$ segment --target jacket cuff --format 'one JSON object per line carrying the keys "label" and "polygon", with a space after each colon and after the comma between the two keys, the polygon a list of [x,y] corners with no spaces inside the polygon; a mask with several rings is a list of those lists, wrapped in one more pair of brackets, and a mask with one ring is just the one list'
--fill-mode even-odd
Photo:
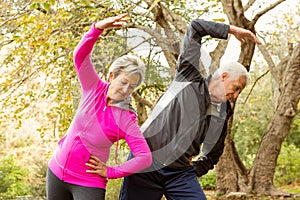
{"label": "jacket cuff", "polygon": [[104,30],[105,29],[97,29],[95,26],[96,23],[93,23],[92,26],[88,32],[89,34],[95,36],[96,37],[102,34]]}
{"label": "jacket cuff", "polygon": [[107,179],[114,179],[115,177],[114,168],[112,167],[107,167]]}

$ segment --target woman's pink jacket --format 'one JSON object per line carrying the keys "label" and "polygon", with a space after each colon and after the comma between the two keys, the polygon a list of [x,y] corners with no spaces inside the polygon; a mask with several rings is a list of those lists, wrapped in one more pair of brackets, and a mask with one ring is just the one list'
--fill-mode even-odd
{"label": "woman's pink jacket", "polygon": [[56,151],[49,162],[49,168],[59,179],[65,182],[82,186],[101,188],[106,188],[107,179],[95,174],[87,173],[86,170],[91,169],[85,165],[92,154],[100,158],[103,162],[107,161],[110,154],[110,149],[113,143],[121,139],[125,140],[133,154],[135,158],[116,166],[109,166],[107,170],[107,178],[111,179],[116,178],[120,178],[140,171],[151,165],[152,159],[150,150],[144,138],[141,133],[136,120],[136,113],[129,109],[116,105],[106,106],[106,96],[109,85],[110,84],[100,79],[93,66],[90,56],[94,46],[103,31],[96,29],[94,25],[84,36],[74,51],[74,61],[76,69],[82,88],[82,96],[75,116],[66,134],[58,143],[58,147]]}

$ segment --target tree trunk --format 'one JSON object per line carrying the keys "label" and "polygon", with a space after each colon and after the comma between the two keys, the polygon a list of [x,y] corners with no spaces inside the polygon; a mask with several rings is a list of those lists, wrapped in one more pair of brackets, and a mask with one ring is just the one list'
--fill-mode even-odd
{"label": "tree trunk", "polygon": [[[217,181],[216,185],[217,191],[222,194],[226,194],[232,192],[244,192],[248,193],[251,189],[249,187],[249,182],[248,171],[240,159],[231,136],[231,129],[232,125],[233,117],[228,121],[228,134],[225,141],[225,146],[223,154],[220,159],[216,167],[217,175]],[[254,32],[255,33],[254,27],[254,23],[249,21],[244,15],[244,12],[241,1],[226,0],[222,0],[223,7],[226,9],[226,13],[229,18],[230,24],[245,28]],[[254,52],[255,47],[255,43],[251,41],[247,41],[245,44],[241,45],[241,53],[238,61],[244,65],[248,72],[250,69],[250,65]]]}
{"label": "tree trunk", "polygon": [[228,193],[232,191],[246,192],[247,187],[248,179],[247,175],[248,171],[243,164],[239,157],[235,147],[234,142],[232,139],[231,135],[231,131],[230,129],[232,125],[233,118],[232,116],[228,123],[228,134],[225,140],[225,145],[226,143],[224,150],[223,155],[227,155],[221,157],[219,162],[217,166],[216,167],[217,172],[227,172],[225,173],[217,173],[217,177],[216,179],[217,181],[216,190],[222,194],[224,194]]}
{"label": "tree trunk", "polygon": [[[232,119],[228,125],[228,134],[226,139],[224,152],[216,168],[217,172],[217,191],[223,194],[234,192],[244,192],[248,193],[252,192],[256,192],[260,194],[276,195],[283,194],[275,189],[274,190],[273,181],[277,160],[283,140],[288,134],[293,117],[295,116],[300,94],[300,78],[299,71],[300,63],[299,46],[293,51],[293,54],[288,64],[285,78],[281,81],[278,82],[280,89],[280,93],[277,106],[274,115],[273,119],[266,131],[259,149],[253,166],[251,171],[247,170],[240,160],[236,151],[230,132]],[[255,34],[254,24],[262,14],[270,10],[285,0],[281,0],[272,5],[259,15],[255,17],[253,21],[248,21],[245,17],[241,1],[237,0],[222,0],[222,4],[226,10],[227,15],[231,24],[246,28],[254,32]],[[246,44],[242,45],[239,61],[250,71],[250,65],[254,51],[255,44],[247,42]]]}
{"label": "tree trunk", "polygon": [[299,42],[293,51],[292,56],[290,57],[283,81],[281,86],[280,84],[280,93],[277,107],[275,111],[273,119],[265,133],[260,146],[251,171],[251,181],[253,185],[253,189],[258,193],[263,194],[273,195],[278,193],[273,186],[273,179],[275,171],[277,158],[280,152],[281,145],[286,136],[288,135],[292,121],[296,114],[297,109],[297,105],[299,101],[300,97],[300,44]]}
{"label": "tree trunk", "polygon": [[280,93],[278,101],[278,105],[275,111],[274,116],[265,133],[260,146],[251,171],[247,170],[242,163],[239,158],[230,134],[231,122],[228,124],[229,132],[226,139],[224,152],[216,168],[217,170],[217,191],[223,194],[227,194],[231,192],[243,192],[248,193],[252,192],[267,195],[285,195],[274,188],[273,181],[277,160],[282,143],[288,134],[293,119],[296,114],[297,107],[300,97],[300,42],[294,50],[292,55],[289,60],[282,83],[280,86]]}
{"label": "tree trunk", "polygon": [[[299,100],[299,94],[295,91],[299,90],[299,77],[296,71],[291,70],[296,64],[290,62],[288,68],[288,73],[291,77],[287,76],[285,80],[296,81],[287,83],[282,81],[286,85],[281,85],[280,96],[274,118],[266,132],[258,152],[253,168],[249,170],[245,167],[239,157],[230,133],[232,118],[229,122],[228,127],[228,134],[225,141],[225,147],[224,152],[216,168],[217,172],[217,190],[222,193],[237,192],[244,192],[246,193],[255,192],[263,194],[273,194],[273,181],[277,158],[279,154],[281,145],[284,139],[287,135],[293,118],[295,114],[295,107],[297,99]],[[221,0],[224,8],[231,24],[248,29],[255,33],[254,25],[261,15],[272,9],[281,2],[286,0],[280,0],[261,12],[250,21],[245,16],[241,0]],[[186,26],[178,26],[172,23],[179,21],[169,19],[174,19],[174,15],[170,15],[162,4],[158,3],[160,6],[155,7],[150,11],[154,14],[156,22],[166,35],[170,44],[178,39],[172,32],[169,23],[173,24],[177,30],[184,30]],[[252,41],[248,41],[241,46],[241,53],[238,61],[244,65],[249,72],[250,66],[254,52],[255,45]],[[170,66],[170,74],[172,75],[178,53],[174,47],[170,49],[170,45],[163,48],[165,55]],[[219,52],[210,53],[215,60],[214,53],[219,54],[225,48],[218,48]],[[219,59],[213,61],[214,65],[218,66]],[[150,7],[154,1],[146,1]],[[289,93],[294,91],[293,96]],[[297,58],[295,54],[293,58]],[[223,46],[226,47],[226,42]]]}

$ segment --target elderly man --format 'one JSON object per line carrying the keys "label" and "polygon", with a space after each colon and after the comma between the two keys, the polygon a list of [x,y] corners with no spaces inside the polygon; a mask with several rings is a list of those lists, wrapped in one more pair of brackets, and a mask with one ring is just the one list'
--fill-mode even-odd
{"label": "elderly man", "polygon": [[[152,166],[141,172],[124,178],[119,200],[160,200],[163,195],[168,199],[173,200],[197,200],[206,198],[198,181],[196,176],[201,176],[213,168],[218,161],[223,151],[228,119],[232,114],[232,112],[229,101],[236,100],[238,96],[248,83],[249,78],[245,69],[239,62],[233,62],[223,65],[211,76],[206,79],[202,76],[199,68],[199,64],[201,41],[204,36],[209,35],[214,38],[227,39],[229,33],[233,35],[244,44],[246,37],[256,43],[260,43],[254,34],[248,30],[234,26],[197,19],[189,23],[177,65],[177,72],[174,80],[166,92],[159,100],[141,129],[152,152],[153,162]],[[202,146],[202,154],[197,161],[192,162],[191,159],[200,154],[201,144]],[[130,154],[130,158],[135,157]]]}

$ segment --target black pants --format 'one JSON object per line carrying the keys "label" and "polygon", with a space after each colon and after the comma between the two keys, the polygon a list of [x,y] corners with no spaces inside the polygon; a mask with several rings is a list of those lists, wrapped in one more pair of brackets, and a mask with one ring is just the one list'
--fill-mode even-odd
{"label": "black pants", "polygon": [[47,200],[104,200],[105,198],[105,189],[80,186],[67,183],[59,179],[53,174],[49,168],[48,168],[47,172],[47,176],[46,191]]}
{"label": "black pants", "polygon": [[120,193],[119,200],[160,200],[163,195],[169,200],[206,200],[206,197],[198,181],[194,167],[188,167],[187,169],[177,170],[173,170],[165,168],[160,168],[159,164],[153,159],[153,162],[151,166],[143,171],[142,172],[133,174],[127,177],[124,177]]}

